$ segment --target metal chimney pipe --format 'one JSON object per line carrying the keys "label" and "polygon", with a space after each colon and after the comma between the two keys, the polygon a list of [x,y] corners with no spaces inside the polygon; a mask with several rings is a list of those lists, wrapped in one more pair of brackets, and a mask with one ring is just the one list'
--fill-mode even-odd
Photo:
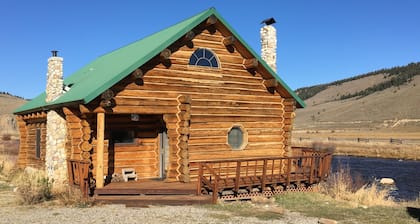
{"label": "metal chimney pipe", "polygon": [[58,51],[56,50],[52,50],[51,53],[52,53],[52,57],[57,57],[57,55]]}

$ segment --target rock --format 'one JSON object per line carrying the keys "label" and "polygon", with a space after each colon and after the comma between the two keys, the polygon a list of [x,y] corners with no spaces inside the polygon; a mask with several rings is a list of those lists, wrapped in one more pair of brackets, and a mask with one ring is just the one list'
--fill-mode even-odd
{"label": "rock", "polygon": [[385,185],[391,185],[395,184],[395,181],[391,178],[381,178],[380,180],[380,184]]}
{"label": "rock", "polygon": [[320,224],[337,224],[337,221],[335,220],[323,218],[320,218],[318,222]]}

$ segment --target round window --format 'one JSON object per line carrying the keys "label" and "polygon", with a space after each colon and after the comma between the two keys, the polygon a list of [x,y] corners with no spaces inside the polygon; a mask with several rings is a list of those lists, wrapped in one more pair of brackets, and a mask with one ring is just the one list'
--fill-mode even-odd
{"label": "round window", "polygon": [[244,149],[247,143],[247,135],[242,126],[234,126],[229,130],[228,135],[228,143],[231,148],[235,150],[240,150]]}

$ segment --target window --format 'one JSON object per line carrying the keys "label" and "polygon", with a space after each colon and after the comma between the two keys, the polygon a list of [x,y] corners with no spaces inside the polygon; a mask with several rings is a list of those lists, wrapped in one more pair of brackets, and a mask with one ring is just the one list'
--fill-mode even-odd
{"label": "window", "polygon": [[113,142],[118,144],[119,143],[134,143],[135,141],[134,130],[113,130],[111,133]]}
{"label": "window", "polygon": [[242,126],[235,125],[229,130],[228,135],[228,143],[230,147],[234,150],[241,150],[245,148],[247,144],[248,140],[247,139],[247,133]]}
{"label": "window", "polygon": [[217,68],[219,67],[219,63],[217,58],[215,54],[211,51],[207,49],[203,48],[200,48],[195,51],[194,52],[190,58],[189,63],[189,65],[202,66],[206,67]]}
{"label": "window", "polygon": [[36,158],[38,158],[38,160],[41,156],[41,130],[42,129],[38,128],[36,130],[36,138],[35,153]]}

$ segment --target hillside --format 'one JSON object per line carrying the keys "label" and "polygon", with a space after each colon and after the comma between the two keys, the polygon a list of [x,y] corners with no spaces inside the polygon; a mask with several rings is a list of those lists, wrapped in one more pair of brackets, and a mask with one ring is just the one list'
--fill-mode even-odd
{"label": "hillside", "polygon": [[417,106],[420,101],[420,63],[412,63],[408,65],[389,69],[384,69],[351,78],[317,86],[302,88],[295,91],[307,102],[307,108],[297,110],[296,124],[295,130],[309,130],[313,129],[320,130],[361,129],[369,129],[416,131],[420,131],[420,111]]}
{"label": "hillside", "polygon": [[9,134],[16,135],[18,134],[16,124],[16,122],[12,113],[16,108],[20,106],[26,102],[26,100],[22,99],[22,98],[10,95],[11,94],[0,93],[0,137],[4,134]]}

